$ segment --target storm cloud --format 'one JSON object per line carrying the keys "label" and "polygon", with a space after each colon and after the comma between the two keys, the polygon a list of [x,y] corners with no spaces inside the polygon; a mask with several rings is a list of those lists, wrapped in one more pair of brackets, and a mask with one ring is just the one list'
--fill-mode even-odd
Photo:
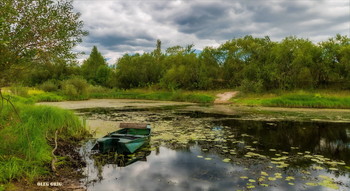
{"label": "storm cloud", "polygon": [[249,35],[256,37],[268,36],[273,40],[277,41],[291,35],[303,38],[307,38],[315,42],[323,41],[338,34],[349,35],[350,29],[350,1],[344,0],[266,0],[262,1],[250,0],[145,0],[75,0],[73,5],[76,11],[81,13],[81,18],[84,22],[84,27],[90,34],[83,39],[83,43],[76,47],[75,51],[89,53],[95,44],[111,65],[124,54],[142,53],[151,51],[155,48],[156,40],[161,39],[163,49],[177,45],[183,46],[194,43],[196,49],[200,50],[207,46],[216,46],[228,40]]}

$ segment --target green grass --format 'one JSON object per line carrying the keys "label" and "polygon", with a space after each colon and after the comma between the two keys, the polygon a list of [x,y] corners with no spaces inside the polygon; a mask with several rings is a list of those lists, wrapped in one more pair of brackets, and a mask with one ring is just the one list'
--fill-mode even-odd
{"label": "green grass", "polygon": [[73,140],[77,140],[81,139],[88,133],[78,117],[74,115],[71,111],[65,110],[58,108],[46,106],[37,106],[27,103],[24,98],[14,97],[15,106],[19,114],[19,117],[14,110],[9,104],[5,103],[0,115],[0,183],[8,183],[14,180],[19,180],[24,179],[32,181],[41,176],[50,173],[50,168],[51,155],[52,147],[49,145],[48,140],[52,140],[57,129],[58,133],[58,138],[63,141],[70,142]]}
{"label": "green grass", "polygon": [[280,107],[313,108],[337,108],[341,109],[350,108],[350,94],[346,92],[341,92],[335,93],[322,91],[316,92],[306,92],[300,91],[298,92],[281,93],[280,95],[269,94],[261,95],[247,95],[246,99],[242,96],[240,99],[232,100],[232,101],[239,104],[252,105],[258,105],[270,107]]}

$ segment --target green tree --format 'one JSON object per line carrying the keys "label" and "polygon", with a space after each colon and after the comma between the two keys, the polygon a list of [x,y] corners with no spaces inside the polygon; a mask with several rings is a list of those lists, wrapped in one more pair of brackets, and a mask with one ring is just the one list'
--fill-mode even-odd
{"label": "green tree", "polygon": [[96,46],[93,46],[92,50],[90,54],[89,58],[84,61],[81,67],[84,78],[89,82],[93,84],[105,85],[104,83],[106,82],[105,78],[109,78],[106,76],[102,76],[102,73],[104,73],[108,76],[108,72],[106,72],[108,68],[107,64],[104,57],[102,55],[98,50]]}
{"label": "green tree", "polygon": [[317,65],[320,54],[319,49],[311,41],[303,39],[299,39],[295,37],[287,37],[275,46],[272,51],[272,60],[273,64],[277,70],[278,74],[276,78],[279,88],[283,89],[287,89],[302,88],[302,86],[306,85],[309,87],[314,87],[314,83],[315,83],[311,68],[313,68]]}
{"label": "green tree", "polygon": [[316,70],[318,79],[318,85],[322,87],[326,87],[330,86],[341,87],[347,86],[350,79],[349,72],[350,72],[349,67],[350,60],[349,55],[350,53],[349,49],[350,45],[350,37],[342,36],[338,34],[334,37],[329,39],[326,41],[319,43],[322,53],[320,57],[321,61]]}
{"label": "green tree", "polygon": [[73,11],[72,1],[66,0],[59,1],[47,0],[2,0],[0,4],[0,69],[1,73],[0,78],[0,87],[11,83],[17,77],[21,75],[28,70],[29,66],[38,65],[50,62],[57,59],[66,60],[70,60],[75,58],[75,54],[71,51],[74,46],[81,41],[82,36],[88,33],[82,29],[83,23],[79,18],[79,14]]}

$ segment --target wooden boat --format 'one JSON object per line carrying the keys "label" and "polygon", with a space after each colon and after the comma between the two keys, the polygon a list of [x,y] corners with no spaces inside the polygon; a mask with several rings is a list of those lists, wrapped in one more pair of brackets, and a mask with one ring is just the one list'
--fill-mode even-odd
{"label": "wooden boat", "polygon": [[121,123],[120,126],[121,129],[113,132],[101,138],[97,139],[97,143],[93,148],[93,150],[98,150],[102,153],[110,152],[125,153],[133,153],[147,142],[149,141],[150,136],[151,132],[151,128],[149,124],[143,123]]}

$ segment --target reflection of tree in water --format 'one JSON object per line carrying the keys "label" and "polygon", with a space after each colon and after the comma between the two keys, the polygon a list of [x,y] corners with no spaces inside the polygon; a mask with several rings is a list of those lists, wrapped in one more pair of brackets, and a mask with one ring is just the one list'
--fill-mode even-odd
{"label": "reflection of tree in water", "polygon": [[346,131],[349,127],[348,124],[340,123],[303,122],[292,122],[288,121],[276,122],[252,121],[226,120],[220,122],[224,125],[238,129],[243,133],[246,133],[253,136],[262,143],[261,145],[261,149],[266,148],[264,149],[274,148],[285,151],[291,151],[291,147],[298,147],[304,151],[311,151],[312,153],[319,154],[336,159],[345,160],[348,164],[350,161],[350,149],[348,146],[350,143],[350,139],[347,135]]}

